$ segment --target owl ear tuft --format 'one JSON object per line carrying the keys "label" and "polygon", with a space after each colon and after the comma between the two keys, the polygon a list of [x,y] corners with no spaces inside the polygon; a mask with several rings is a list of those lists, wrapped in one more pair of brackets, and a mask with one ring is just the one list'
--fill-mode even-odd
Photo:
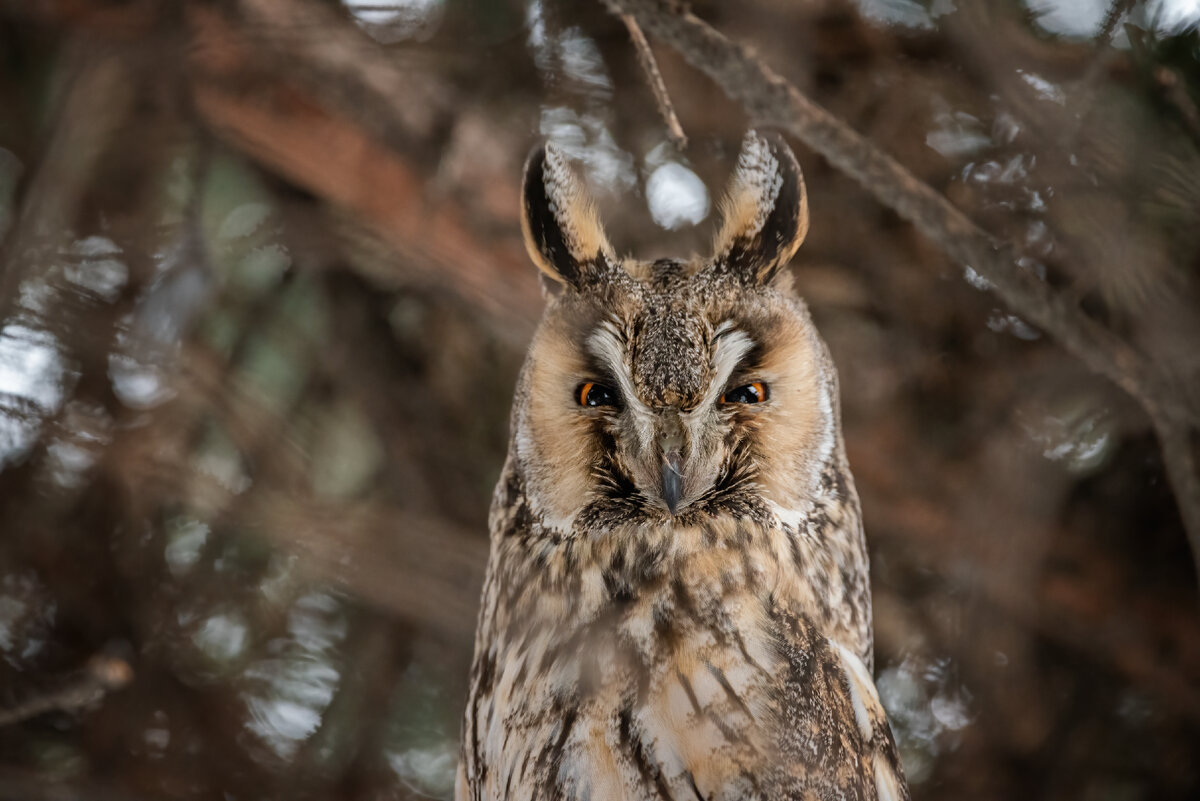
{"label": "owl ear tuft", "polygon": [[578,288],[601,267],[615,262],[613,252],[590,197],[561,150],[548,143],[532,151],[526,165],[523,192],[522,229],[527,250],[535,265],[547,276],[560,284]]}
{"label": "owl ear tuft", "polygon": [[723,221],[714,243],[714,268],[730,273],[750,285],[766,285],[788,263],[806,236],[809,224],[806,190],[801,170],[792,152],[782,137],[774,133],[761,133],[751,130],[745,135],[735,171],[722,204]]}

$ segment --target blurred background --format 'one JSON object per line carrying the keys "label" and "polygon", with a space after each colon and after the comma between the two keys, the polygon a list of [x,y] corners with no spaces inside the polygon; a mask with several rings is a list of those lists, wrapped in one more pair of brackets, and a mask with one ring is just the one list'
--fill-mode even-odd
{"label": "blurred background", "polygon": [[[645,258],[704,251],[747,118],[744,110],[664,45],[654,49],[689,145],[671,143],[624,26],[598,3],[569,0],[0,0],[0,799],[401,799],[450,797],[486,540],[486,508],[505,453],[511,388],[543,301],[516,222],[521,165],[532,144],[549,137],[571,154],[595,191],[617,248]],[[879,690],[892,718],[915,799],[1194,799],[1200,797],[1200,625],[1193,557],[1150,421],[1136,403],[998,300],[983,277],[953,260],[818,155],[791,139],[808,181],[813,228],[792,269],[841,370],[845,432],[872,552]],[[1196,365],[1200,346],[1200,2],[1182,0],[742,0],[693,3],[693,11],[754,53],[1022,254],[1022,265],[1136,348],[1146,362]]]}

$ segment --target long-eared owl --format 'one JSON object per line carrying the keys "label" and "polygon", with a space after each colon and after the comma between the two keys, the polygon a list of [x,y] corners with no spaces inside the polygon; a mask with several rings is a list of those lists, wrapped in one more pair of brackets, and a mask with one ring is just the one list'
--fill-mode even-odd
{"label": "long-eared owl", "polygon": [[530,256],[545,276],[548,303],[519,379],[511,421],[511,444],[490,514],[491,548],[478,626],[457,789],[460,800],[592,799],[908,799],[894,743],[871,677],[873,654],[868,566],[858,500],[843,450],[836,371],[785,267],[808,231],[807,197],[799,165],[781,137],[751,132],[743,142],[711,257],[647,262],[616,256],[585,192],[562,152],[547,144],[529,157],[523,192],[523,229]]}

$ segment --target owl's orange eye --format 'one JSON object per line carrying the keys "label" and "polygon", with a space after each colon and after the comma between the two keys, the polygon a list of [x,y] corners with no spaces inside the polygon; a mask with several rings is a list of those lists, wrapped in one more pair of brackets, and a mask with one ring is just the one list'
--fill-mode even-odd
{"label": "owl's orange eye", "polygon": [[579,405],[587,407],[613,407],[618,405],[618,396],[616,392],[608,387],[594,382],[584,382],[577,390],[576,399]]}
{"label": "owl's orange eye", "polygon": [[719,403],[724,404],[733,403],[750,404],[764,402],[768,397],[768,386],[763,382],[754,382],[725,392],[721,397]]}

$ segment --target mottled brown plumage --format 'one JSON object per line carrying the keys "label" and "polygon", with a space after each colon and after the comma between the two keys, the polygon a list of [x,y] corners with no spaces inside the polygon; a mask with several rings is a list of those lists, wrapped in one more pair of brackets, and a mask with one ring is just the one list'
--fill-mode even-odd
{"label": "mottled brown plumage", "polygon": [[460,799],[907,799],[892,737],[871,678],[872,644],[868,567],[857,498],[842,448],[835,367],[784,269],[807,229],[807,207],[800,169],[781,138],[748,134],[724,208],[724,221],[711,258],[647,263],[617,258],[563,155],[548,145],[531,156],[525,186],[524,230],[533,260],[550,280],[551,296],[517,386],[512,421],[512,442],[491,512],[492,549],[482,600],[457,793]]}

